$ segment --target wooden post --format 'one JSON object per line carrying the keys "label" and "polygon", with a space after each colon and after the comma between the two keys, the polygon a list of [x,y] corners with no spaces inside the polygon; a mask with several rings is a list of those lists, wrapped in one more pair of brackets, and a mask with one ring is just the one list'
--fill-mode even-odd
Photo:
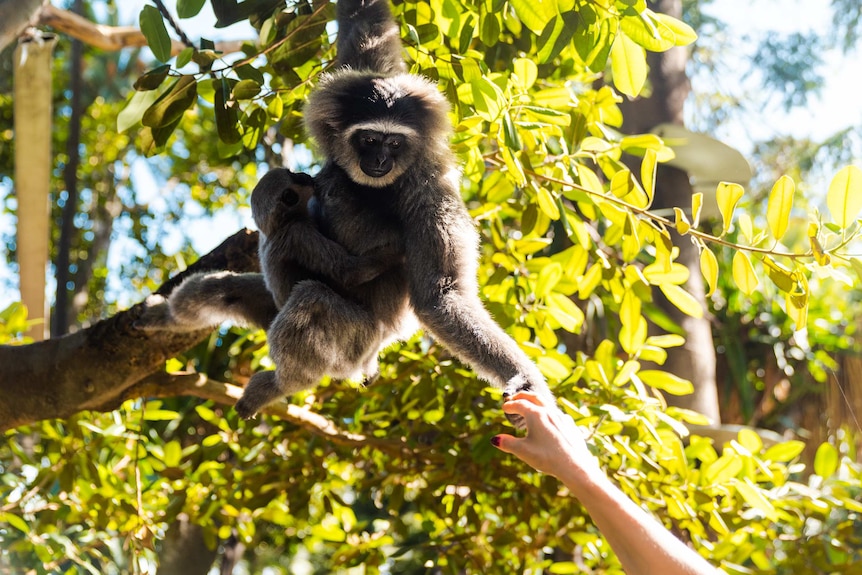
{"label": "wooden post", "polygon": [[14,56],[14,117],[15,167],[14,181],[18,205],[17,246],[21,299],[28,309],[29,318],[36,322],[27,334],[37,341],[45,339],[48,314],[45,295],[46,273],[49,251],[50,198],[52,106],[52,53],[56,40],[54,36],[37,33],[19,41]]}

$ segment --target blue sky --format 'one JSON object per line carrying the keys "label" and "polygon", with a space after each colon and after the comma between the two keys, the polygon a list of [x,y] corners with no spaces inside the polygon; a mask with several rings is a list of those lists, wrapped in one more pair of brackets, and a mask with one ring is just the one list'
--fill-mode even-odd
{"label": "blue sky", "polygon": [[[724,127],[718,137],[733,142],[744,154],[749,155],[744,142],[764,139],[776,133],[788,133],[797,137],[809,136],[817,140],[848,126],[862,126],[862,92],[856,86],[862,67],[862,50],[858,49],[846,56],[837,51],[828,52],[825,57],[828,74],[827,85],[820,96],[814,98],[806,108],[785,113],[779,106],[757,115],[757,121],[731,124]],[[765,34],[815,30],[824,34],[831,28],[831,13],[828,0],[715,0],[706,11],[727,23],[726,35],[738,39],[739,72],[744,69],[744,60],[754,52],[756,40]],[[252,225],[249,210],[239,205],[237,211],[226,210],[218,215],[214,222],[196,224],[196,248],[203,254],[224,239],[223,231]],[[203,35],[215,40],[249,38],[254,32],[246,25],[237,25],[217,31],[213,26],[215,19],[207,3],[198,18],[182,21],[183,26],[193,38]],[[0,268],[0,310],[18,298],[17,291],[4,288],[14,277],[10,268]],[[145,165],[132,166],[139,190],[151,189],[151,195],[157,193],[157,185]],[[146,0],[127,0],[119,3],[122,19],[133,25]],[[727,78],[723,79],[729,92],[738,93],[755,89],[755,79]],[[123,252],[123,237],[112,248],[111,260],[116,262]],[[0,215],[0,230],[11,230],[15,219]],[[0,197],[10,193],[9,187],[0,182]],[[168,0],[167,4],[171,10],[175,2]],[[134,301],[123,301],[126,306]]]}

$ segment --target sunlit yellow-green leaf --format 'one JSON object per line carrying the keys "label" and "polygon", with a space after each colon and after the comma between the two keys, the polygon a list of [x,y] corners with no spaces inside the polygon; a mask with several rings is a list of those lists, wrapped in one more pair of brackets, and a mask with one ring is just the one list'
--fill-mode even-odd
{"label": "sunlit yellow-green leaf", "polygon": [[703,308],[700,302],[688,292],[678,285],[670,284],[660,284],[659,288],[668,300],[672,303],[681,311],[690,317],[699,318],[703,317]]}
{"label": "sunlit yellow-green leaf", "polygon": [[662,285],[669,284],[680,285],[686,282],[690,276],[690,270],[684,265],[677,262],[673,262],[668,270],[660,263],[656,262],[646,266],[643,270],[643,275],[651,285]]}
{"label": "sunlit yellow-green leaf", "polygon": [[751,453],[757,455],[763,447],[763,443],[759,435],[754,430],[744,427],[739,430],[737,437],[737,441]]}
{"label": "sunlit yellow-green leaf", "polygon": [[622,93],[631,97],[636,97],[643,88],[647,75],[647,69],[645,49],[630,39],[625,33],[619,32],[615,39],[611,51],[611,60],[614,86]]}
{"label": "sunlit yellow-green leaf", "polygon": [[554,262],[544,266],[541,270],[536,285],[535,292],[536,298],[541,298],[547,295],[553,289],[563,276],[563,272],[561,264]]}
{"label": "sunlit yellow-green leaf", "polygon": [[655,189],[655,181],[657,162],[657,155],[654,149],[647,149],[644,154],[641,166],[641,176],[643,189],[647,197],[647,206],[651,205],[654,197]]}
{"label": "sunlit yellow-green leaf", "polygon": [[680,235],[684,235],[688,233],[691,228],[691,225],[683,210],[677,207],[674,207],[675,221],[675,227],[677,231]]}
{"label": "sunlit yellow-green leaf", "polygon": [[732,274],[738,288],[748,296],[757,289],[759,282],[747,253],[738,250],[734,255],[732,265]]}
{"label": "sunlit yellow-green leaf", "polygon": [[560,324],[561,328],[571,333],[578,333],[583,323],[585,318],[582,310],[568,297],[562,293],[550,292],[545,298],[549,314]]}
{"label": "sunlit yellow-green leaf", "polygon": [[664,348],[678,347],[685,344],[685,338],[676,334],[663,334],[665,335],[650,336],[646,342],[646,344]]}
{"label": "sunlit yellow-green leaf", "polygon": [[699,221],[703,203],[703,192],[697,192],[692,195],[691,223],[692,227],[699,226]]}
{"label": "sunlit yellow-green leaf", "polygon": [[834,222],[842,228],[847,228],[856,218],[862,208],[862,170],[855,166],[847,166],[839,171],[831,182],[827,194],[827,205]]}
{"label": "sunlit yellow-green leaf", "polygon": [[780,240],[784,235],[787,230],[795,189],[794,181],[789,177],[785,175],[780,178],[774,185],[769,195],[767,209],[767,220],[770,231],[775,239]]}
{"label": "sunlit yellow-green leaf", "polygon": [[794,273],[781,266],[771,257],[767,255],[763,257],[763,262],[767,271],[767,275],[779,289],[786,293],[790,292],[796,287],[796,278]]}
{"label": "sunlit yellow-green leaf", "polygon": [[556,17],[558,13],[557,4],[556,0],[509,0],[521,22],[534,33],[539,34],[552,19]]}
{"label": "sunlit yellow-green leaf", "polygon": [[678,46],[685,46],[694,42],[697,38],[696,32],[687,24],[671,16],[661,13],[653,13],[652,17],[661,22],[673,32],[675,37],[675,44]]}
{"label": "sunlit yellow-green leaf", "polygon": [[642,347],[647,337],[648,325],[645,318],[638,316],[636,320],[630,323],[623,324],[619,333],[619,342],[624,351],[630,355],[636,354]]}
{"label": "sunlit yellow-green leaf", "polygon": [[657,370],[643,370],[638,372],[638,376],[643,383],[673,395],[685,395],[693,392],[694,388],[691,382],[668,372]]}
{"label": "sunlit yellow-green leaf", "polygon": [[838,469],[839,459],[839,454],[837,449],[832,445],[828,443],[822,443],[817,449],[814,460],[814,472],[818,475],[825,478],[831,476]]}
{"label": "sunlit yellow-green leaf", "polygon": [[590,267],[581,279],[578,286],[578,297],[581,299],[586,299],[590,296],[601,281],[603,267],[600,262],[596,262]]}
{"label": "sunlit yellow-green leaf", "polygon": [[743,468],[743,463],[740,456],[734,453],[726,453],[714,461],[704,466],[703,469],[702,480],[705,485],[711,485],[724,483],[735,477]]}
{"label": "sunlit yellow-green leaf", "polygon": [[738,219],[738,223],[739,229],[743,235],[746,241],[750,244],[754,244],[754,238],[753,223],[752,219],[750,215],[746,213],[741,213]]}
{"label": "sunlit yellow-green leaf", "polygon": [[785,309],[787,314],[794,323],[796,331],[802,329],[807,326],[808,299],[808,293],[798,294],[789,293],[785,295]]}
{"label": "sunlit yellow-green leaf", "polygon": [[764,453],[762,457],[764,460],[778,462],[782,463],[789,462],[802,453],[805,447],[805,443],[797,440],[790,440],[769,447]]}
{"label": "sunlit yellow-green leaf", "polygon": [[546,187],[537,185],[534,188],[536,192],[537,203],[544,214],[548,216],[552,220],[558,220],[560,216],[560,213],[555,199],[553,195]]}
{"label": "sunlit yellow-green leaf", "polygon": [[722,182],[718,184],[716,191],[716,199],[718,207],[723,219],[723,229],[722,234],[726,234],[731,226],[733,212],[736,205],[745,192],[742,186],[735,183]]}
{"label": "sunlit yellow-green leaf", "polygon": [[526,58],[517,58],[513,64],[513,71],[520,81],[523,88],[528,89],[533,86],[538,76],[538,68],[536,64],[532,59]]}
{"label": "sunlit yellow-green leaf", "polygon": [[752,507],[762,512],[765,516],[771,520],[775,520],[777,516],[775,508],[766,498],[761,490],[757,487],[746,477],[735,484],[736,490],[746,502]]}
{"label": "sunlit yellow-green leaf", "polygon": [[700,255],[700,266],[701,272],[708,285],[707,297],[708,296],[712,295],[716,289],[718,277],[718,263],[715,255],[708,246],[704,246]]}

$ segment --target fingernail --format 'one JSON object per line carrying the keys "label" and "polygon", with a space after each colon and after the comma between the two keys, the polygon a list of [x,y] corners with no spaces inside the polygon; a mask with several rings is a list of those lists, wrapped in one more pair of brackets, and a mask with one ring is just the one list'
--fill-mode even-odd
{"label": "fingernail", "polygon": [[499,447],[501,442],[501,440],[499,436],[495,436],[490,439],[491,444],[495,447]]}

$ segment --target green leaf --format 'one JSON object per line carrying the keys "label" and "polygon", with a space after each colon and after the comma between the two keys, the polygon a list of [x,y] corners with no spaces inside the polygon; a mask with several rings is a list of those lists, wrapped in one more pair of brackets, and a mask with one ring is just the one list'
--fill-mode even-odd
{"label": "green leaf", "polygon": [[833,221],[843,229],[847,228],[856,218],[862,208],[862,170],[855,166],[847,166],[838,172],[831,182],[827,194],[827,205],[830,211]]}
{"label": "green leaf", "polygon": [[196,101],[197,93],[197,84],[193,76],[182,76],[162,94],[158,100],[143,113],[142,122],[144,126],[155,128],[169,126],[177,122],[188,108]]}
{"label": "green leaf", "polygon": [[233,98],[237,100],[248,100],[257,96],[260,92],[261,86],[257,81],[250,79],[245,79],[240,81],[233,87],[232,92]]}
{"label": "green leaf", "polygon": [[25,534],[30,533],[30,527],[24,519],[14,513],[4,512],[0,512],[0,524],[6,523]]}
{"label": "green leaf", "polygon": [[657,370],[641,370],[637,375],[643,383],[660,390],[664,391],[673,395],[685,395],[693,392],[694,388],[691,382],[668,372]]}
{"label": "green leaf", "polygon": [[154,90],[159,87],[168,75],[171,68],[169,64],[163,64],[145,73],[136,80],[133,86],[135,90],[142,91],[147,91]]}
{"label": "green leaf", "polygon": [[833,475],[838,468],[839,460],[839,454],[836,448],[832,445],[828,443],[822,443],[819,447],[815,455],[814,462],[814,472],[821,477],[825,478]]}
{"label": "green leaf", "polygon": [[155,91],[133,92],[129,101],[117,117],[117,131],[121,133],[140,123],[144,114],[162,94],[164,91],[154,90]]}
{"label": "green leaf", "polygon": [[759,282],[747,253],[740,251],[736,251],[733,258],[732,265],[732,275],[739,289],[747,295],[751,294],[757,289]]}
{"label": "green leaf", "polygon": [[148,421],[171,421],[179,418],[178,412],[172,410],[156,409],[149,409],[144,412],[144,419]]}
{"label": "green leaf", "polygon": [[613,77],[613,82],[617,89],[624,94],[633,98],[640,93],[646,81],[647,73],[646,55],[644,48],[638,45],[625,34],[620,32],[615,39],[611,51],[611,58]]}
{"label": "green leaf", "polygon": [[776,240],[780,240],[784,235],[787,229],[793,202],[793,197],[795,190],[795,185],[793,180],[789,177],[785,175],[780,178],[773,187],[768,198],[767,213],[767,220],[769,228],[773,236]]}
{"label": "green leaf", "polygon": [[184,67],[190,63],[195,52],[194,48],[190,47],[186,47],[177,55],[175,63],[176,68],[180,69]]}
{"label": "green leaf", "polygon": [[242,135],[238,127],[238,113],[236,104],[230,102],[231,87],[228,79],[222,78],[213,80],[214,98],[214,109],[216,120],[216,125],[218,134],[221,141],[227,144],[236,144],[242,139]]}
{"label": "green leaf", "polygon": [[146,39],[149,47],[157,59],[163,62],[167,62],[171,56],[171,40],[169,36],[160,12],[155,6],[145,5],[140,14],[139,23],[141,31]]}
{"label": "green leaf", "polygon": [[703,317],[703,308],[700,302],[693,296],[684,289],[678,285],[670,284],[660,284],[659,288],[668,300],[672,303],[681,311],[690,317],[699,318]]}
{"label": "green leaf", "polygon": [[206,0],[177,0],[176,7],[178,17],[183,19],[195,17],[201,10],[205,1]]}
{"label": "green leaf", "polygon": [[741,185],[734,183],[722,182],[718,184],[716,191],[716,200],[723,219],[723,228],[722,235],[727,233],[731,225],[733,212],[737,203],[744,193],[744,189]]}

